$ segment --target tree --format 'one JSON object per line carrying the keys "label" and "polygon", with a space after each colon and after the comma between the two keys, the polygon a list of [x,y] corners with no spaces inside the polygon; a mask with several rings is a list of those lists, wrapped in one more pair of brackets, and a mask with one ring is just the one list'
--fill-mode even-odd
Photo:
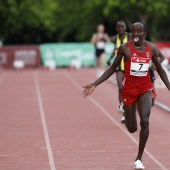
{"label": "tree", "polygon": [[84,41],[89,41],[90,37],[96,30],[96,26],[100,23],[104,24],[106,28],[106,32],[112,35],[116,34],[115,29],[115,25],[118,20],[124,20],[127,24],[129,31],[133,22],[139,21],[144,23],[148,26],[152,41],[157,40],[162,40],[166,41],[170,40],[170,32],[167,26],[165,25],[169,24],[170,20],[169,12],[170,0],[164,0],[163,2],[160,0],[155,0],[154,2],[151,0],[128,0],[130,1],[122,0],[92,0],[45,0],[2,0],[0,3],[0,19],[1,23],[0,32],[0,38],[4,39],[5,44],[16,44],[52,42],[61,42],[75,41],[79,42]]}

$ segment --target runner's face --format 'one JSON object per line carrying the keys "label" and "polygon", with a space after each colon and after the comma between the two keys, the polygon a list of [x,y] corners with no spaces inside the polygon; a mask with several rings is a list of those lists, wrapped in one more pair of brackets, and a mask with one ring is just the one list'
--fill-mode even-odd
{"label": "runner's face", "polygon": [[122,22],[118,23],[117,22],[116,29],[116,30],[119,35],[123,35],[125,33],[126,29],[126,27],[124,23]]}
{"label": "runner's face", "polygon": [[104,26],[103,25],[99,25],[97,28],[98,32],[103,33],[104,31]]}
{"label": "runner's face", "polygon": [[136,43],[140,43],[144,41],[146,34],[144,31],[143,25],[141,24],[133,24],[132,29],[132,37],[134,42]]}

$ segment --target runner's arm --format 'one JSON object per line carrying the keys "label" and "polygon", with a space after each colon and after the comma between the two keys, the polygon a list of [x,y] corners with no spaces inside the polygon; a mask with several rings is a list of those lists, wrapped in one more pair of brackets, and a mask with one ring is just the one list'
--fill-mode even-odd
{"label": "runner's arm", "polygon": [[90,43],[95,44],[96,42],[96,34],[93,34],[91,38]]}
{"label": "runner's arm", "polygon": [[165,57],[157,46],[153,43],[150,44],[153,45],[157,52],[159,58],[158,59],[159,62],[162,63],[164,61]]}
{"label": "runner's arm", "polygon": [[97,86],[106,80],[115,72],[116,72],[116,68],[119,66],[123,56],[124,56],[125,47],[124,47],[125,45],[124,44],[120,46],[118,50],[117,55],[114,62],[112,64],[102,75],[100,78],[99,78],[94,82],[96,86]]}
{"label": "runner's arm", "polygon": [[159,57],[157,52],[155,48],[155,47],[152,46],[151,50],[152,48],[152,59],[158,73],[160,77],[164,83],[165,85],[168,89],[170,92],[170,83],[168,79],[167,75],[165,71],[162,67],[158,59],[158,57]]}
{"label": "runner's arm", "polygon": [[110,42],[111,40],[108,34],[106,32],[105,34],[106,42]]}
{"label": "runner's arm", "polygon": [[103,73],[101,77],[96,80],[95,82],[88,84],[82,87],[84,88],[84,89],[82,93],[82,96],[85,98],[90,95],[91,95],[91,94],[94,90],[96,86],[97,86],[106,80],[115,72],[117,67],[120,63],[123,56],[125,56],[125,51],[123,45],[119,48],[115,62]]}
{"label": "runner's arm", "polygon": [[107,61],[107,64],[110,65],[111,63],[111,59],[115,56],[116,46],[115,41],[116,39],[114,35],[111,39],[111,41],[114,45],[114,48],[112,53]]}

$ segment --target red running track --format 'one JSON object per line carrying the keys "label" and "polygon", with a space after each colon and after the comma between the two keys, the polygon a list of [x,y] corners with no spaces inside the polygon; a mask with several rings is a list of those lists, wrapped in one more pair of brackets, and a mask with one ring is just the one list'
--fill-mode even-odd
{"label": "red running track", "polygon": [[[81,96],[82,88],[81,86],[93,81],[96,79],[94,69],[69,70],[65,69],[58,69],[55,71],[29,70],[19,71],[8,71],[2,70],[0,73],[0,106],[1,110],[0,115],[0,170],[134,170],[134,160],[137,154],[139,130],[133,134],[128,133],[124,125],[120,123],[120,115],[115,111],[118,103],[117,87],[108,81],[97,87],[90,98],[85,99]],[[150,121],[150,135],[143,158],[143,162],[147,170],[166,170],[170,169],[170,163],[169,159],[170,155],[170,116],[169,112],[163,110],[156,106],[153,106]],[[164,88],[155,90],[165,91],[165,95],[159,98],[166,98],[166,101],[170,101],[169,91]]]}

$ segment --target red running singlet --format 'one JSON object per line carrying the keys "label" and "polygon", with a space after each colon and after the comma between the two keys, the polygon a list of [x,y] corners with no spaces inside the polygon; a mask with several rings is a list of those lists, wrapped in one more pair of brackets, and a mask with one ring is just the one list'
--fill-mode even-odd
{"label": "red running singlet", "polygon": [[153,90],[153,86],[150,79],[149,69],[149,65],[151,58],[152,60],[152,55],[149,44],[146,41],[146,48],[144,52],[139,52],[133,47],[132,42],[133,41],[128,41],[127,43],[130,49],[130,57],[129,59],[125,61],[125,66],[124,64],[125,71],[124,76],[122,82],[123,87],[122,90],[121,94],[123,103],[125,105],[129,105],[134,104],[137,100],[139,96],[146,92],[150,90],[152,90],[152,98],[156,97],[156,93]]}

